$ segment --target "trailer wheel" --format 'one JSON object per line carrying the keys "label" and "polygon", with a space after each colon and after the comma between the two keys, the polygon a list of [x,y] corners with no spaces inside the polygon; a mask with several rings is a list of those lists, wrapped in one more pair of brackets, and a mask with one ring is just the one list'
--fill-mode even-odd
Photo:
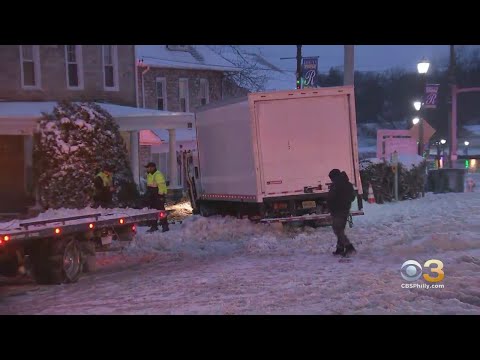
{"label": "trailer wheel", "polygon": [[18,259],[15,252],[14,251],[10,251],[4,254],[0,254],[0,275],[11,277],[16,275],[18,271],[19,263],[18,264]]}
{"label": "trailer wheel", "polygon": [[36,282],[40,284],[51,284],[72,283],[77,281],[82,271],[81,251],[77,241],[72,238],[51,238],[38,243],[33,250],[31,255],[32,259],[32,275]]}

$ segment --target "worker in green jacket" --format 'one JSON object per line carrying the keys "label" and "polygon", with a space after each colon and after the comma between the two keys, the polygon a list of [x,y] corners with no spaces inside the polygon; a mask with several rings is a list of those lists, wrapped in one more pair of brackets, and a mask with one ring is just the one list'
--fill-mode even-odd
{"label": "worker in green jacket", "polygon": [[[163,174],[156,168],[156,164],[150,161],[145,167],[147,170],[147,186],[146,199],[148,207],[160,210],[165,210],[166,195],[168,191],[165,178]],[[162,232],[169,231],[168,221],[166,217],[159,221],[162,226]],[[148,232],[153,232],[158,230],[158,224],[157,220],[153,220],[150,225]]]}
{"label": "worker in green jacket", "polygon": [[110,207],[112,204],[112,198],[114,190],[113,183],[113,170],[110,166],[105,166],[102,170],[97,173],[94,180],[94,185],[95,191],[93,199],[94,199],[94,207],[98,207],[100,206],[104,208]]}

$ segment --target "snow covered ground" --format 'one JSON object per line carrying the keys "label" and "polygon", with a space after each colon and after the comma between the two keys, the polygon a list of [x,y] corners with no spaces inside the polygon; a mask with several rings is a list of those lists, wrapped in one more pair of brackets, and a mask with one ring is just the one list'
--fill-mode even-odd
{"label": "snow covered ground", "polygon": [[[259,224],[232,218],[190,216],[182,224],[176,223],[168,233],[146,234],[143,228],[136,241],[121,251],[98,254],[99,270],[93,274],[85,274],[75,285],[39,286],[26,279],[0,279],[0,314],[480,314],[480,192],[470,193],[433,195],[429,194],[423,199],[380,205],[365,204],[366,215],[355,218],[354,227],[346,231],[359,253],[349,262],[341,262],[331,255],[335,241],[331,228],[298,228]],[[445,276],[442,288],[401,288],[406,282],[399,273],[403,262],[412,259],[422,264],[431,258],[443,261]],[[430,284],[421,278],[415,284]]]}

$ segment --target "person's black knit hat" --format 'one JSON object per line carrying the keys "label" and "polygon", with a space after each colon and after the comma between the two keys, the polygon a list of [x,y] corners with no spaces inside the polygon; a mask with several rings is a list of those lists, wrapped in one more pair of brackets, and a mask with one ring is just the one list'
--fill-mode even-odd
{"label": "person's black knit hat", "polygon": [[328,177],[332,180],[337,177],[341,175],[341,173],[339,169],[332,169],[329,173]]}

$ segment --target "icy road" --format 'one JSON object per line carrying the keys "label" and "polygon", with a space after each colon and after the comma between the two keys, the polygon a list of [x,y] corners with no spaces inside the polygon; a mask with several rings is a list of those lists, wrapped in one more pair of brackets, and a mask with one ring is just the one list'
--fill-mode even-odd
{"label": "icy road", "polygon": [[[331,255],[335,242],[331,228],[285,228],[275,225],[256,224],[231,218],[190,216],[181,224],[174,224],[168,233],[145,234],[143,227],[135,242],[121,250],[98,254],[98,272],[81,276],[78,283],[69,285],[39,286],[26,279],[0,279],[0,314],[480,314],[480,192],[436,195],[430,194],[421,199],[381,205],[365,205],[366,216],[355,217],[354,227],[346,231],[359,253],[349,262],[341,262]],[[408,282],[401,277],[400,268],[406,260],[415,260],[423,266],[428,259],[440,260],[443,264],[444,280],[431,284],[424,279]],[[417,284],[418,288],[406,288],[403,284]],[[434,264],[423,273],[435,275],[431,270]]]}

